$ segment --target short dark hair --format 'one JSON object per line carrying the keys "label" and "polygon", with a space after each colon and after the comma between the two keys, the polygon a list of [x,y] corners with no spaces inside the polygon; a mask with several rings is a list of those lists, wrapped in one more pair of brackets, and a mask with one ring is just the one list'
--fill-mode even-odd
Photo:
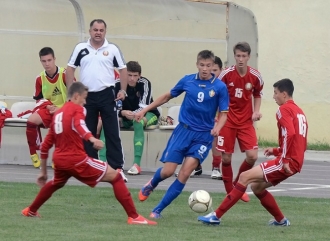
{"label": "short dark hair", "polygon": [[197,61],[199,61],[201,59],[212,59],[214,63],[215,58],[214,53],[212,51],[208,50],[203,50],[199,52],[197,56]]}
{"label": "short dark hair", "polygon": [[75,93],[81,94],[80,95],[84,93],[86,91],[88,91],[88,87],[83,84],[80,82],[76,82],[72,83],[72,84],[68,90],[68,96],[67,96],[69,100]]}
{"label": "short dark hair", "polygon": [[126,64],[127,68],[127,71],[132,72],[138,72],[141,76],[142,69],[140,64],[136,61],[130,61]]}
{"label": "short dark hair", "polygon": [[251,52],[251,48],[250,45],[246,42],[239,42],[234,46],[233,51],[235,55],[235,51],[238,50],[242,51],[243,52],[247,52],[249,56]]}
{"label": "short dark hair", "polygon": [[51,54],[54,58],[55,57],[54,50],[52,48],[48,47],[46,47],[42,48],[39,52],[39,57],[40,59],[43,55],[44,56]]}
{"label": "short dark hair", "polygon": [[291,97],[293,96],[294,88],[293,82],[290,79],[286,78],[284,79],[282,79],[278,81],[273,84],[273,87],[278,89],[281,92],[285,92]]}
{"label": "short dark hair", "polygon": [[219,58],[221,57],[215,56],[215,60],[214,63],[218,65],[221,70],[223,66],[222,60]]}
{"label": "short dark hair", "polygon": [[90,29],[96,21],[98,23],[103,23],[106,29],[107,27],[107,25],[103,19],[95,19],[93,20],[92,20],[90,24]]}

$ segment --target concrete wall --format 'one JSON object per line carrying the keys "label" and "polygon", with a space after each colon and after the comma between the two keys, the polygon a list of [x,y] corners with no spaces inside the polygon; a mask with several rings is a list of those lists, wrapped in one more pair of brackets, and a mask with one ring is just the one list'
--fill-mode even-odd
{"label": "concrete wall", "polygon": [[[178,0],[143,0],[139,1],[103,0],[94,1],[88,0],[17,0],[2,0],[0,11],[1,20],[0,25],[1,50],[0,67],[2,75],[0,95],[15,96],[32,96],[34,89],[34,78],[42,70],[37,53],[43,47],[49,45],[55,49],[58,65],[65,66],[76,43],[88,36],[88,23],[95,18],[104,18],[109,25],[107,37],[120,46],[127,60],[138,60],[143,68],[143,74],[153,81],[155,98],[172,87],[183,74],[196,71],[195,64],[197,52],[202,49],[211,49],[226,62],[228,53],[226,39],[227,30],[225,5]],[[264,96],[262,107],[263,119],[257,123],[258,135],[265,139],[276,140],[275,113],[277,107],[272,98],[272,84],[279,79],[286,77],[292,78],[296,86],[294,97],[296,101],[306,112],[310,127],[309,142],[324,141],[330,142],[330,129],[328,123],[330,116],[330,84],[327,80],[330,66],[326,64],[330,49],[328,45],[330,34],[328,30],[330,2],[325,0],[310,1],[304,0],[279,0],[273,1],[251,0],[236,0],[235,3],[251,10],[257,19],[259,45],[258,50],[258,67],[265,81]],[[237,17],[238,26],[246,23]],[[173,103],[180,103],[182,98],[174,99]],[[243,39],[248,32],[242,32]],[[9,104],[15,100],[8,99]]]}
{"label": "concrete wall", "polygon": [[324,0],[308,1],[310,0],[274,0],[270,1],[258,0],[235,0],[236,3],[251,10],[254,14],[258,24],[259,46],[259,51],[258,67],[265,81],[264,96],[262,106],[263,119],[257,124],[259,136],[266,139],[276,139],[275,116],[275,112],[277,107],[272,98],[273,91],[272,84],[278,80],[286,77],[292,79],[295,85],[294,99],[304,110],[309,122],[309,142],[313,142],[320,141],[330,143],[330,127],[329,123],[330,115],[330,83],[329,79],[330,67],[328,63],[328,58],[330,54],[330,49],[329,45],[330,37],[329,27],[330,17],[329,13],[330,7],[330,1]]}

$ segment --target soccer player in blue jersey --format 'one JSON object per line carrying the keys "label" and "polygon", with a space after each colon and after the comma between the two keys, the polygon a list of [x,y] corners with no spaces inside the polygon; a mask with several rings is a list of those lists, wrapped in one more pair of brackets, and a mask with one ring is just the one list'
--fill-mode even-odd
{"label": "soccer player in blue jersey", "polygon": [[[178,96],[184,92],[186,93],[180,109],[179,118],[179,123],[173,132],[169,140],[160,160],[164,163],[163,167],[158,169],[151,180],[139,191],[139,201],[145,201],[160,182],[173,175],[178,165],[182,165],[176,180],[171,185],[158,205],[151,212],[150,217],[155,218],[160,218],[162,212],[182,191],[193,170],[205,160],[212,145],[213,138],[217,135],[226,122],[229,102],[228,92],[225,85],[222,81],[218,81],[217,77],[212,72],[215,57],[212,51],[204,50],[198,53],[196,65],[198,69],[198,73],[184,76],[175,86],[171,91],[161,96],[152,103],[135,115],[136,121],[140,121],[144,117],[145,113],[167,102],[171,99]],[[214,122],[214,117],[218,109],[220,116],[217,123]]]}

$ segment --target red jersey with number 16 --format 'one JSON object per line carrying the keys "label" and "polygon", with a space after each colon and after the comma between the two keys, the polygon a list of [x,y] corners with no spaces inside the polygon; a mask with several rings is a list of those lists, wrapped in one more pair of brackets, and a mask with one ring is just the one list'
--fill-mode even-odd
{"label": "red jersey with number 16", "polygon": [[293,100],[289,100],[284,104],[280,106],[276,114],[277,123],[278,129],[278,133],[279,147],[273,151],[273,154],[280,157],[283,163],[287,163],[290,162],[290,167],[295,169],[296,171],[300,172],[304,159],[304,154],[306,150],[307,146],[307,139],[308,125],[306,117],[303,111],[295,104]]}
{"label": "red jersey with number 16", "polygon": [[253,124],[252,117],[253,112],[252,97],[257,98],[261,98],[263,86],[264,83],[260,74],[257,70],[249,66],[247,72],[243,77],[239,75],[235,65],[234,65],[222,71],[219,77],[226,85],[228,90],[230,100],[229,101],[229,112],[227,117],[227,121],[225,125],[231,128],[245,128],[248,126]]}
{"label": "red jersey with number 16", "polygon": [[55,164],[56,168],[64,169],[69,168],[87,158],[87,155],[84,149],[83,142],[82,138],[88,140],[92,135],[85,123],[85,108],[79,105],[73,103],[69,101],[64,104],[62,108],[55,112],[49,131],[41,147],[41,159],[47,159],[49,150],[55,143],[55,149],[53,155],[53,160]]}

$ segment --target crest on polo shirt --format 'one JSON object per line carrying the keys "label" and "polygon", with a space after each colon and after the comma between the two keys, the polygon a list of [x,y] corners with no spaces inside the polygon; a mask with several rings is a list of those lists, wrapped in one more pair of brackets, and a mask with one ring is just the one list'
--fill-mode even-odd
{"label": "crest on polo shirt", "polygon": [[107,51],[103,51],[103,55],[106,56],[110,55],[109,54],[109,52]]}
{"label": "crest on polo shirt", "polygon": [[209,91],[209,96],[212,97],[215,95],[215,91],[213,89]]}
{"label": "crest on polo shirt", "polygon": [[247,90],[251,90],[252,88],[252,84],[250,83],[246,83],[245,86],[246,91]]}

